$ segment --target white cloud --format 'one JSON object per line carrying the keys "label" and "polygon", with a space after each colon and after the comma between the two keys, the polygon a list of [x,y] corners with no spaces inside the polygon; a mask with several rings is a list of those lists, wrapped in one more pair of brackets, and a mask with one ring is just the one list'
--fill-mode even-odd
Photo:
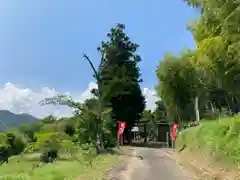
{"label": "white cloud", "polygon": [[[73,113],[71,109],[63,106],[56,106],[52,105],[42,106],[39,105],[39,101],[40,101],[47,97],[51,97],[60,94],[55,89],[51,89],[47,87],[45,87],[36,91],[26,88],[21,88],[11,83],[6,83],[3,88],[0,88],[0,109],[8,110],[14,113],[28,113],[32,115],[37,117],[41,117],[46,116],[51,114],[55,116],[69,116]],[[154,90],[146,88],[143,88],[143,94],[145,95],[147,104],[146,105],[148,109],[155,109],[155,101],[158,99]],[[86,99],[92,97],[91,90],[97,87],[96,83],[90,82],[88,88],[78,96],[74,96],[68,92],[63,93],[68,95],[73,96],[73,98],[82,102]]]}

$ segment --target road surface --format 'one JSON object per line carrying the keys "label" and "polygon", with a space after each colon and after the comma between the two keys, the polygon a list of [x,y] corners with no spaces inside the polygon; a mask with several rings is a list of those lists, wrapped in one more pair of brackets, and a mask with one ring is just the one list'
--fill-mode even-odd
{"label": "road surface", "polygon": [[192,180],[196,178],[191,177],[191,175],[179,167],[173,159],[169,158],[164,152],[164,150],[151,148],[134,148],[133,156],[141,156],[143,159],[138,158],[134,157],[128,159],[128,165],[125,171],[121,172],[121,180]]}

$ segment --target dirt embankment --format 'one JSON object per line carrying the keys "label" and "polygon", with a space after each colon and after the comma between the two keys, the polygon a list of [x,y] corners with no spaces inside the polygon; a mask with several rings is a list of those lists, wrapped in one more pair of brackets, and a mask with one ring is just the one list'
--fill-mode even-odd
{"label": "dirt embankment", "polygon": [[199,176],[201,180],[207,179],[228,180],[240,180],[240,116],[225,118],[216,121],[206,121],[202,122],[199,126],[188,129],[182,132],[179,136],[176,143],[176,153],[178,161],[181,165],[195,172]]}

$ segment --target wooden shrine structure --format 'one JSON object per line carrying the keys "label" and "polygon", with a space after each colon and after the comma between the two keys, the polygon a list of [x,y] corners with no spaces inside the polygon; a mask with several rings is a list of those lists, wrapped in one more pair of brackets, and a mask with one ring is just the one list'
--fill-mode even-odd
{"label": "wooden shrine structure", "polygon": [[[165,142],[170,139],[170,131],[171,128],[169,123],[162,121],[161,121],[157,123],[157,136],[156,141],[161,142]],[[147,138],[148,132],[147,125],[149,121],[142,121],[137,123],[136,122],[136,127],[138,127],[138,132],[141,137],[144,137],[144,141],[147,142]],[[169,137],[167,137],[168,135]]]}

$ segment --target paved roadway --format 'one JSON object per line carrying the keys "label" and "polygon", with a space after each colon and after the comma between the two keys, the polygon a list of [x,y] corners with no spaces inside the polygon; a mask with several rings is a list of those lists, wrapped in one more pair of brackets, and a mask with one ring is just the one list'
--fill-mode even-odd
{"label": "paved roadway", "polygon": [[192,180],[196,178],[191,177],[191,175],[182,169],[177,165],[176,164],[174,160],[165,155],[164,150],[159,149],[147,148],[136,148],[135,151],[135,155],[140,156],[144,157],[143,158],[142,160],[138,159],[138,161],[136,158],[129,161],[129,168],[131,168],[131,180]]}

